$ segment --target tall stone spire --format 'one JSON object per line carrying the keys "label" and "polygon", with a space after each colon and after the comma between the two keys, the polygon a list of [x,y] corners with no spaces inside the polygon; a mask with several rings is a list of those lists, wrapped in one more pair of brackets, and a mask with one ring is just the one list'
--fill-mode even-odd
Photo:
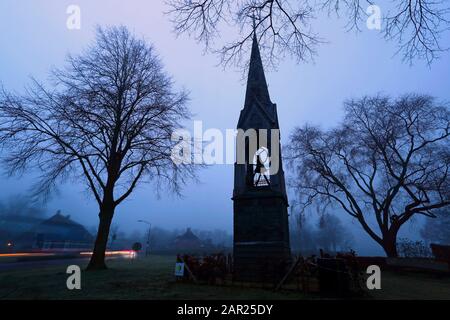
{"label": "tall stone spire", "polygon": [[254,103],[258,103],[262,105],[262,106],[271,105],[271,102],[269,94],[266,80],[256,34],[256,30],[254,30],[253,35],[253,39],[251,55],[249,66],[248,75],[246,94],[245,102],[244,106],[247,107],[251,106]]}
{"label": "tall stone spire", "polygon": [[[256,33],[254,31],[252,49],[249,67],[247,88],[244,107],[240,113],[237,128],[246,132],[250,129],[257,131],[256,144],[257,151],[265,148],[270,158],[271,167],[262,181],[261,165],[258,161],[256,150],[251,149],[251,136],[237,135],[236,140],[237,154],[244,155],[244,161],[236,161],[234,168],[233,213],[234,224],[233,255],[234,276],[236,280],[263,282],[272,281],[277,284],[290,265],[291,257],[289,236],[288,203],[281,157],[281,148],[279,138],[279,126],[276,105],[271,102],[261,59]],[[279,163],[278,170],[271,166],[277,162]]]}

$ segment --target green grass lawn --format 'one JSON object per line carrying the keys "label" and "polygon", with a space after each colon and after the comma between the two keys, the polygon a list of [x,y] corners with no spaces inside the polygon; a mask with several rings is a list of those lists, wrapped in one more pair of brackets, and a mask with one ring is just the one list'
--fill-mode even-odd
{"label": "green grass lawn", "polygon": [[450,277],[448,276],[444,277],[418,273],[383,272],[381,279],[381,290],[375,290],[370,292],[371,296],[376,299],[414,299],[437,300],[445,299],[446,300],[450,300]]}
{"label": "green grass lawn", "polygon": [[[144,259],[126,260],[112,260],[108,261],[109,270],[97,272],[82,272],[82,289],[70,291],[66,287],[66,280],[65,265],[50,266],[36,270],[21,270],[0,272],[0,299],[319,299],[319,295],[285,291],[275,292],[269,289],[246,288],[237,286],[231,287],[200,285],[175,282],[173,274],[175,257],[163,256],[152,256]],[[438,278],[423,275],[383,273],[382,278],[382,290],[368,293],[366,298],[389,299],[450,299],[450,278]],[[68,260],[67,265],[72,263]]]}

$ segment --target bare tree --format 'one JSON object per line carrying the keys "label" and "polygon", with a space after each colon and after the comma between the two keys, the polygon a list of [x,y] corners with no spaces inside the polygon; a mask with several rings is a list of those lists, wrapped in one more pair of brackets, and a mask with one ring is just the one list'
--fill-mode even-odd
{"label": "bare tree", "polygon": [[119,232],[119,225],[112,223],[110,227],[110,233],[108,238],[109,244],[107,244],[107,248],[109,245],[109,248],[113,248],[113,246],[115,242],[117,239]]}
{"label": "bare tree", "polygon": [[291,137],[291,143],[288,149],[289,160],[294,172],[294,184],[304,208],[312,203],[335,204],[356,219],[370,236],[383,247],[388,256],[397,256],[396,239],[400,228],[415,215],[422,215],[432,217],[435,209],[442,208],[450,204],[450,181],[449,177],[450,161],[450,113],[447,106],[438,104],[432,97],[419,95],[406,95],[396,100],[383,96],[367,97],[357,100],[350,100],[345,103],[346,114],[343,123],[335,129],[324,131],[314,127],[306,126],[295,130]]}
{"label": "bare tree", "polygon": [[426,60],[430,65],[443,51],[447,51],[448,47],[443,47],[440,43],[442,35],[449,30],[450,23],[449,19],[450,7],[448,1],[444,0],[399,0],[395,2],[396,9],[387,15],[384,33],[386,39],[397,41],[399,46],[398,51],[403,53],[403,57],[405,61],[412,62],[415,58]]}
{"label": "bare tree", "polygon": [[[243,0],[167,0],[170,7],[169,13],[175,26],[175,32],[193,34],[198,41],[205,43],[208,50],[214,41],[221,34],[220,30],[231,24],[238,28],[239,36],[236,40],[212,51],[219,53],[223,64],[239,64],[251,46],[253,30],[256,29],[263,54],[269,62],[274,63],[286,54],[290,54],[298,60],[311,60],[316,53],[316,46],[324,41],[312,29],[312,22],[321,12],[334,13],[347,17],[347,29],[361,30],[360,25],[366,23],[368,6],[374,3],[370,0]],[[384,27],[383,32],[386,39],[395,40],[405,60],[411,61],[416,58],[425,59],[429,64],[445,49],[440,46],[440,38],[449,28],[450,5],[444,0],[394,0],[377,3],[383,9]],[[252,29],[252,19],[256,21]]]}
{"label": "bare tree", "polygon": [[156,189],[164,184],[178,193],[183,183],[193,174],[192,168],[184,165],[176,166],[171,159],[172,140],[171,135],[189,115],[186,105],[187,95],[174,89],[172,79],[166,75],[153,47],[136,38],[124,27],[113,27],[106,29],[98,28],[96,43],[78,57],[68,56],[67,67],[52,72],[53,87],[49,89],[35,80],[23,95],[8,93],[4,88],[0,95],[0,144],[5,152],[5,162],[10,173],[20,173],[27,169],[37,169],[43,172],[35,190],[39,194],[48,194],[60,181],[72,177],[76,181],[84,181],[99,206],[99,224],[93,254],[87,269],[105,269],[105,251],[111,224],[116,207],[129,197],[139,183],[154,181]]}
{"label": "bare tree", "polygon": [[293,217],[290,220],[291,223],[289,227],[290,233],[290,242],[292,250],[297,250],[304,256],[315,254],[317,253],[317,243],[315,238],[316,234],[314,225],[310,222],[307,216],[304,211],[296,212],[291,211],[290,217]]}
{"label": "bare tree", "polygon": [[345,227],[340,219],[336,215],[330,214],[325,212],[321,214],[319,220],[317,224],[316,237],[316,241],[320,248],[324,249],[328,251],[332,251],[336,253],[339,250],[350,250],[353,243],[353,238],[351,232]]}
{"label": "bare tree", "polygon": [[[349,250],[353,243],[353,237],[350,231],[336,215],[326,212],[323,207],[317,206],[308,211],[302,206],[297,210],[291,210],[291,224],[290,229],[291,241],[291,245],[294,249],[298,249],[304,255],[317,254],[317,249],[321,248],[329,252],[336,252],[339,250]],[[291,208],[297,206],[295,199],[291,205]],[[318,219],[313,218],[317,215]]]}
{"label": "bare tree", "polygon": [[169,0],[168,3],[171,8],[168,13],[172,16],[172,20],[175,25],[175,32],[179,34],[186,32],[193,34],[197,40],[206,44],[206,48],[211,49],[210,45],[216,37],[220,35],[220,24],[233,22],[240,30],[240,38],[233,42],[224,45],[219,49],[213,49],[214,52],[219,54],[224,65],[241,63],[247,57],[251,47],[254,30],[258,30],[258,40],[264,60],[274,64],[287,53],[299,60],[308,60],[313,58],[316,45],[322,41],[312,32],[309,22],[313,17],[313,7],[306,2],[294,1],[290,2],[277,0],[249,0],[245,1],[229,0],[200,0],[196,1],[184,0]]}

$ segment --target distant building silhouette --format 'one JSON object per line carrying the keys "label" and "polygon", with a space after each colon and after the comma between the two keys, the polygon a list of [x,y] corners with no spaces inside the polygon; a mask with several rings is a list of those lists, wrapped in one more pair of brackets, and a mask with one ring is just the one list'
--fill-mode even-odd
{"label": "distant building silhouette", "polygon": [[195,251],[199,250],[203,247],[202,242],[192,231],[191,228],[187,228],[186,232],[183,234],[175,238],[174,243],[174,248],[178,250],[191,251]]}
{"label": "distant building silhouette", "polygon": [[21,232],[18,236],[16,231],[16,234],[14,238],[7,240],[12,242],[16,250],[31,249],[61,249],[84,248],[90,248],[95,238],[88,232],[84,226],[70,219],[69,215],[63,216],[59,210],[55,215],[45,220],[38,220],[32,225],[31,221],[26,219],[15,224],[18,219],[11,219],[8,223],[10,227]]}

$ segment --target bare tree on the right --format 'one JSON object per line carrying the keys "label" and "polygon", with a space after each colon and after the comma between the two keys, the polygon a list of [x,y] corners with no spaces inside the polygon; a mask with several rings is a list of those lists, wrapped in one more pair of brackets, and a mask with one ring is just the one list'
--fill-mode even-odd
{"label": "bare tree on the right", "polygon": [[431,97],[423,95],[406,95],[397,99],[385,96],[365,97],[361,99],[346,101],[345,106],[345,116],[341,125],[334,129],[325,131],[315,127],[307,126],[297,128],[291,136],[288,152],[288,160],[294,173],[293,185],[297,191],[303,207],[316,203],[336,205],[357,220],[363,228],[384,250],[389,257],[397,256],[397,235],[401,227],[416,215],[434,217],[435,210],[450,205],[450,112],[447,105],[441,104]]}

